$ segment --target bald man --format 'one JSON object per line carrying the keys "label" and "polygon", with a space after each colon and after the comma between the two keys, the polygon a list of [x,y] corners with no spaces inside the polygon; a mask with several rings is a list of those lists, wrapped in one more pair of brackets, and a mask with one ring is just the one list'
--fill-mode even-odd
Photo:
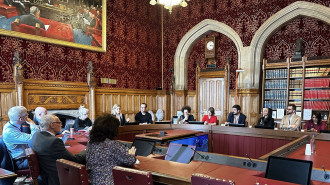
{"label": "bald man", "polygon": [[35,112],[33,120],[36,125],[39,125],[40,121],[43,116],[47,115],[47,109],[43,107],[37,107],[35,110]]}

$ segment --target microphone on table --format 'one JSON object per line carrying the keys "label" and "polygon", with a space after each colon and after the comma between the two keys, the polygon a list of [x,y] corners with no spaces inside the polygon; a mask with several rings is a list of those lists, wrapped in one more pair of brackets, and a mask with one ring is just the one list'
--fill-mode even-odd
{"label": "microphone on table", "polygon": [[323,164],[322,167],[325,174],[324,175],[324,179],[329,179],[330,177],[328,173],[327,175],[327,171],[326,173],[325,168]]}
{"label": "microphone on table", "polygon": [[[251,167],[251,163],[253,168],[255,168],[257,165],[257,163],[254,163],[251,158],[250,158],[248,154],[245,154],[249,159],[251,161],[246,164],[248,167]],[[245,165],[245,162],[242,164]]]}
{"label": "microphone on table", "polygon": [[203,155],[201,154],[193,148],[189,147],[191,149],[201,157],[201,159],[208,160],[209,158],[209,156],[207,155]]}

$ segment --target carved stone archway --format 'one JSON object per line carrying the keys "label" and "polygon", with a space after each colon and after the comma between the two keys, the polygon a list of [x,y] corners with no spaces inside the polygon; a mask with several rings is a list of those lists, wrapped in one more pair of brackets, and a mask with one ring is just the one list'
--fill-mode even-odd
{"label": "carved stone archway", "polygon": [[304,16],[314,18],[322,21],[330,25],[330,8],[328,7],[313,3],[301,1],[297,1],[289,5],[272,16],[265,22],[263,24],[257,31],[254,36],[251,42],[250,49],[250,63],[249,61],[250,67],[250,71],[247,78],[251,79],[251,81],[254,87],[259,87],[260,70],[264,49],[267,43],[267,40],[279,29],[284,25],[290,21],[300,16]]}
{"label": "carved stone archway", "polygon": [[211,32],[218,32],[223,34],[230,38],[234,43],[237,49],[238,55],[238,68],[241,64],[241,53],[243,49],[243,44],[239,36],[232,28],[225,24],[218,21],[213,20],[209,19],[206,19],[201,22],[188,31],[181,40],[176,50],[174,61],[175,88],[175,90],[187,90],[187,71],[188,67],[187,64],[191,49],[192,49],[196,42],[202,38],[205,35]]}

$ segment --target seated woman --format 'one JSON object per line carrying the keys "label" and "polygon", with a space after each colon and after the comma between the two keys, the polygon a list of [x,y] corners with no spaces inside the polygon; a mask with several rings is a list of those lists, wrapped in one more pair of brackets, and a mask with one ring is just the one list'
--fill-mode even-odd
{"label": "seated woman", "polygon": [[304,129],[306,129],[313,132],[320,132],[320,130],[326,130],[327,128],[326,129],[327,124],[324,120],[323,122],[322,120],[320,112],[314,112],[312,115],[312,119],[307,121],[305,125],[304,124]]}
{"label": "seated woman", "polygon": [[202,122],[204,122],[204,125],[216,125],[217,121],[217,117],[213,114],[215,114],[215,111],[213,107],[210,107],[207,112],[207,115],[204,115],[202,119]]}
{"label": "seated woman", "polygon": [[191,107],[189,106],[184,106],[184,108],[183,106],[181,110],[183,113],[184,114],[180,116],[180,124],[186,124],[190,121],[194,121],[194,116],[190,114],[191,110]]}
{"label": "seated woman", "polygon": [[127,118],[127,121],[125,120],[125,116],[122,114],[120,110],[121,110],[121,106],[116,104],[114,104],[112,111],[112,115],[116,117],[120,122],[120,126],[124,126],[126,122],[128,122],[129,122],[129,118]]}
{"label": "seated woman", "polygon": [[86,158],[87,164],[88,178],[91,184],[103,184],[112,185],[114,184],[113,180],[112,169],[115,166],[131,166],[135,163],[136,159],[135,154],[136,150],[133,146],[130,150],[127,150],[125,146],[118,141],[114,140],[118,133],[119,120],[109,114],[104,114],[99,116],[95,121],[89,137],[89,141],[87,145]]}
{"label": "seated woman", "polygon": [[82,130],[86,128],[88,125],[88,127],[92,126],[92,122],[91,121],[88,117],[88,114],[89,110],[87,109],[82,105],[83,106],[80,106],[78,110],[79,110],[79,117],[76,118],[74,122],[74,131]]}
{"label": "seated woman", "polygon": [[261,118],[258,121],[257,126],[261,126],[274,128],[274,119],[272,117],[272,109],[270,108],[264,108],[263,110],[263,114]]}

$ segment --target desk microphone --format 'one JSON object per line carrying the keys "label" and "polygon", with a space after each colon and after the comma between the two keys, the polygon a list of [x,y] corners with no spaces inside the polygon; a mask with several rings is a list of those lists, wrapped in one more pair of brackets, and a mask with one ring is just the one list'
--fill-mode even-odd
{"label": "desk microphone", "polygon": [[329,174],[327,174],[327,171],[326,173],[325,168],[323,164],[322,167],[324,171],[325,175],[324,173],[324,179],[329,179],[329,177],[330,179]]}
{"label": "desk microphone", "polygon": [[254,168],[258,165],[252,161],[248,154],[245,155],[249,158],[250,162],[247,163],[247,166],[250,167],[252,163],[252,167]]}
{"label": "desk microphone", "polygon": [[200,156],[201,156],[201,160],[202,159],[208,160],[209,158],[209,156],[207,155],[203,155],[199,153],[199,152],[194,149],[190,147],[189,148],[191,149]]}

